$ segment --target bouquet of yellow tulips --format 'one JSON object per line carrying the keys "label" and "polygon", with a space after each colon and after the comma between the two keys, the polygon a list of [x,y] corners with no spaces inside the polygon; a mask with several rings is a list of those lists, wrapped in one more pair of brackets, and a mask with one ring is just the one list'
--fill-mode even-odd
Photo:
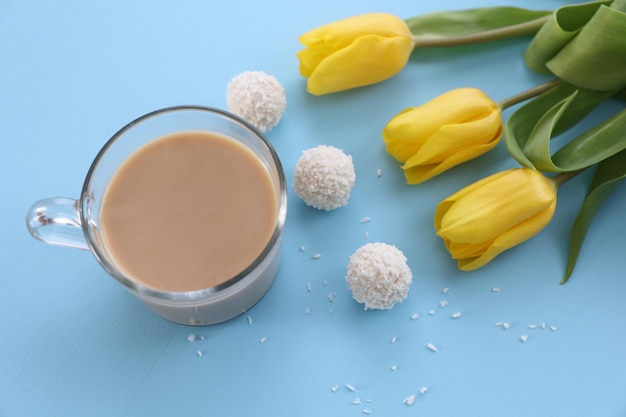
{"label": "bouquet of yellow tulips", "polygon": [[[485,178],[453,194],[438,205],[434,217],[435,229],[461,270],[472,270],[483,266],[500,253],[529,239],[543,229],[551,220],[556,208],[558,186],[591,166],[595,168],[593,180],[572,229],[568,264],[562,282],[570,277],[587,231],[598,208],[626,175],[626,109],[618,112],[584,133],[570,138],[557,150],[552,149],[551,139],[567,131],[605,100],[626,99],[626,0],[608,0],[567,5],[552,11],[535,11],[511,7],[496,7],[432,13],[406,19],[381,12],[349,17],[312,30],[299,38],[305,48],[297,54],[302,75],[307,78],[307,91],[315,95],[327,94],[381,82],[401,72],[415,49],[464,45],[523,35],[531,37],[523,58],[530,70],[551,76],[548,81],[529,90],[497,102],[478,89],[469,87],[450,91],[426,103],[400,111],[382,130],[382,137],[388,153],[398,160],[409,184],[418,184],[491,150],[503,139],[510,154],[521,166]],[[522,104],[505,122],[502,117],[502,111],[516,104]]]}

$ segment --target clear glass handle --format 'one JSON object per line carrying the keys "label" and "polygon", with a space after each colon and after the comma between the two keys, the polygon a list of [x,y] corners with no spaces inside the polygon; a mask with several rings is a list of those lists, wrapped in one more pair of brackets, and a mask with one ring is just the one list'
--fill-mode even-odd
{"label": "clear glass handle", "polygon": [[32,236],[36,239],[49,244],[87,250],[89,250],[82,230],[78,207],[80,201],[69,198],[58,197],[56,198],[49,198],[41,200],[32,205],[27,214],[26,222],[28,230]]}

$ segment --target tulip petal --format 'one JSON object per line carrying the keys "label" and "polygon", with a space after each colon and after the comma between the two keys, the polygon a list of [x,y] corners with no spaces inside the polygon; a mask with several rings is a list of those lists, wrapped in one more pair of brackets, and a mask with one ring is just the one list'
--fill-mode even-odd
{"label": "tulip petal", "polygon": [[514,169],[507,171],[508,175],[499,178],[491,183],[486,187],[477,188],[452,205],[441,220],[441,227],[438,233],[453,241],[478,244],[493,239],[520,223],[524,222],[547,209],[555,200],[556,188],[554,184],[540,173],[525,169]]}
{"label": "tulip petal", "polygon": [[413,36],[404,20],[395,15],[387,13],[369,13],[348,17],[313,29],[297,38],[303,45],[308,46],[318,44],[325,44],[336,50],[347,46],[356,38],[373,34],[389,37],[401,36],[407,38],[412,38]]}
{"label": "tulip petal", "polygon": [[494,141],[484,145],[475,146],[468,148],[451,155],[446,159],[440,163],[429,164],[412,166],[411,160],[402,166],[405,177],[408,184],[419,184],[440,174],[454,167],[477,157],[487,152],[495,147],[499,141]]}
{"label": "tulip petal", "polygon": [[413,166],[421,164],[425,164],[441,162],[454,154],[471,147],[488,144],[495,146],[499,141],[502,135],[503,129],[503,125],[499,109],[494,109],[494,111],[481,115],[479,119],[464,122],[459,124],[454,124],[444,125],[427,140],[415,155],[410,158],[407,163]]}
{"label": "tulip petal", "polygon": [[458,260],[458,266],[460,270],[467,271],[473,270],[482,267],[504,251],[518,245],[534,236],[546,226],[552,219],[556,206],[556,200],[554,200],[550,206],[533,217],[513,227],[507,231],[496,237],[493,243],[483,254],[478,257]]}
{"label": "tulip petal", "polygon": [[322,60],[309,77],[308,81],[307,90],[310,94],[318,95],[330,93],[373,84],[392,77],[402,70],[408,61],[413,48],[412,40],[402,37],[383,37],[379,35],[366,35],[356,39],[349,45],[339,50]]}
{"label": "tulip petal", "polygon": [[313,94],[319,95],[372,84],[391,77],[399,72],[406,64],[413,50],[414,45],[413,36],[405,21],[397,16],[386,13],[370,13],[339,20],[312,30],[299,37],[299,41],[308,48],[297,53],[300,64],[300,73],[308,79],[307,90]]}

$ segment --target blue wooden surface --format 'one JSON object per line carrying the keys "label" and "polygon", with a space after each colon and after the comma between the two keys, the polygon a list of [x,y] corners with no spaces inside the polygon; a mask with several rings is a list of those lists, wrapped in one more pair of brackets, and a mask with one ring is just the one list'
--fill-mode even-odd
{"label": "blue wooden surface", "polygon": [[[260,2],[156,1],[3,0],[0,4],[0,220],[0,416],[359,416],[366,410],[380,416],[620,416],[626,411],[626,365],[623,354],[626,282],[622,262],[626,246],[625,193],[622,185],[602,208],[588,236],[575,274],[567,285],[560,285],[570,227],[591,176],[584,174],[562,187],[555,219],[543,232],[474,273],[459,272],[433,231],[432,217],[436,203],[474,180],[514,165],[502,143],[489,154],[419,186],[407,186],[396,162],[386,155],[379,131],[401,109],[421,103],[452,88],[474,85],[498,101],[544,80],[526,68],[521,58],[527,38],[462,49],[417,51],[402,74],[375,86],[322,97],[308,95],[297,67],[298,36],[313,27],[358,13],[385,11],[406,17],[431,11],[506,4],[538,9],[559,7],[564,1],[477,0],[471,4],[458,0],[435,2],[390,2],[386,0],[293,2],[270,0]],[[306,207],[291,190],[281,269],[271,291],[248,314],[216,326],[193,328],[169,323],[150,313],[102,270],[90,253],[44,245],[30,238],[23,223],[26,211],[36,199],[52,196],[77,197],[90,161],[105,141],[122,125],[148,111],[175,104],[200,104],[225,108],[225,88],[230,78],[246,70],[262,70],[277,77],[286,89],[288,106],[281,124],[267,134],[279,153],[291,185],[294,166],[302,150],[321,144],[337,146],[354,157],[357,179],[349,206],[329,213]],[[394,244],[404,252],[416,277],[407,300],[390,311],[364,311],[351,297],[343,279],[349,256],[368,240]],[[620,106],[611,102],[592,116],[599,119]],[[415,403],[410,407],[402,401],[415,393]],[[438,353],[426,349],[428,342],[438,347]],[[494,325],[508,321],[509,331]]]}

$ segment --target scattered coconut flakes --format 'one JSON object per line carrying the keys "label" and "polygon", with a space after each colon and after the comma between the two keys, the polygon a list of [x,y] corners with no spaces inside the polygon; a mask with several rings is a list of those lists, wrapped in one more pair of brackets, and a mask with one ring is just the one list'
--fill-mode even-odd
{"label": "scattered coconut flakes", "polygon": [[354,392],[356,390],[352,385],[348,384],[346,384],[346,387],[349,391]]}
{"label": "scattered coconut flakes", "polygon": [[357,405],[361,405],[362,403],[360,399],[358,398],[354,399],[352,402],[352,404]]}
{"label": "scattered coconut flakes", "polygon": [[442,291],[443,294],[447,294],[449,292],[449,288],[443,288]]}
{"label": "scattered coconut flakes", "polygon": [[331,390],[333,393],[337,392],[337,391],[339,388],[339,386],[333,386],[332,385]]}
{"label": "scattered coconut flakes", "polygon": [[427,313],[432,316],[433,315],[435,314],[435,310],[431,310]]}
{"label": "scattered coconut flakes", "polygon": [[372,411],[368,409],[363,409],[362,412],[364,414],[372,414]]}
{"label": "scattered coconut flakes", "polygon": [[527,327],[532,330],[536,329],[538,326],[535,324],[529,324]]}
{"label": "scattered coconut flakes", "polygon": [[328,281],[326,280],[324,280],[323,283],[324,286],[327,286],[328,285]]}
{"label": "scattered coconut flakes", "polygon": [[367,223],[371,221],[370,217],[363,217],[360,221],[361,224]]}
{"label": "scattered coconut flakes", "polygon": [[414,394],[405,398],[402,402],[402,403],[407,405],[409,406],[413,405],[416,397]]}
{"label": "scattered coconut flakes", "polygon": [[192,334],[188,336],[187,340],[190,342],[194,342],[196,340],[197,336],[194,334]]}
{"label": "scattered coconut flakes", "polygon": [[511,326],[509,323],[505,322],[502,325],[502,326],[505,330],[509,330]]}
{"label": "scattered coconut flakes", "polygon": [[553,325],[549,326],[550,330],[552,331],[556,331],[559,329],[555,326],[551,326]]}
{"label": "scattered coconut flakes", "polygon": [[454,319],[460,318],[462,314],[460,313],[462,312],[457,312],[453,313],[451,317]]}
{"label": "scattered coconut flakes", "polygon": [[313,255],[312,258],[313,259],[317,259],[321,258],[321,254],[319,253],[317,253]]}
{"label": "scattered coconut flakes", "polygon": [[383,173],[382,169],[378,168],[380,169],[377,169],[377,177],[381,177],[382,175],[382,171]]}
{"label": "scattered coconut flakes", "polygon": [[520,338],[523,343],[526,343],[528,339],[528,335],[522,335]]}
{"label": "scattered coconut flakes", "polygon": [[196,355],[200,357],[203,356],[203,351],[201,350],[198,350],[196,353],[198,354]]}
{"label": "scattered coconut flakes", "polygon": [[491,292],[500,292],[500,288],[496,287],[493,287],[491,290]]}
{"label": "scattered coconut flakes", "polygon": [[268,339],[268,337],[264,336],[260,338],[259,342],[261,343],[265,343]]}
{"label": "scattered coconut flakes", "polygon": [[541,327],[543,330],[544,328],[545,330],[546,326],[545,322],[542,322]]}
{"label": "scattered coconut flakes", "polygon": [[392,337],[391,342],[392,344],[396,343],[397,340],[396,337]]}
{"label": "scattered coconut flakes", "polygon": [[306,249],[306,247],[304,246],[300,246],[299,250],[302,252],[304,252]]}
{"label": "scattered coconut flakes", "polygon": [[345,154],[342,150],[332,146],[320,145],[319,146],[303,151],[295,166],[293,186],[296,195],[308,205],[321,210],[330,211],[348,204],[349,198],[356,179],[355,171],[351,156]]}
{"label": "scattered coconut flakes", "polygon": [[307,282],[307,291],[310,292],[312,291],[311,283],[309,282]]}
{"label": "scattered coconut flakes", "polygon": [[411,315],[411,320],[417,320],[419,318],[419,314],[415,313]]}
{"label": "scattered coconut flakes", "polygon": [[261,71],[247,71],[238,75],[231,79],[227,86],[227,107],[229,111],[241,117],[263,132],[269,131],[279,123],[284,113],[286,106],[286,96],[284,88],[276,78]]}
{"label": "scattered coconut flakes", "polygon": [[503,326],[503,322],[497,322],[493,325],[497,327],[501,327]]}
{"label": "scattered coconut flakes", "polygon": [[310,314],[310,309],[308,308],[305,309],[305,314],[308,315]]}
{"label": "scattered coconut flakes", "polygon": [[364,234],[364,240],[368,240],[369,238],[369,236],[370,232],[368,231],[367,230]]}
{"label": "scattered coconut flakes", "polygon": [[362,245],[350,258],[345,279],[354,299],[365,306],[365,309],[391,309],[396,303],[400,303],[407,297],[412,279],[412,273],[407,264],[407,259],[399,249],[392,245],[378,242]]}
{"label": "scattered coconut flakes", "polygon": [[247,321],[249,325],[252,325],[253,321],[251,316],[247,316]]}
{"label": "scattered coconut flakes", "polygon": [[432,343],[428,343],[426,347],[430,350],[434,352],[437,352],[438,351],[437,347],[433,344]]}
{"label": "scattered coconut flakes", "polygon": [[442,300],[440,303],[440,307],[444,308],[448,306],[448,301],[446,300]]}
{"label": "scattered coconut flakes", "polygon": [[420,394],[424,395],[428,390],[428,388],[424,386],[424,387],[421,388],[419,392],[420,392]]}
{"label": "scattered coconut flakes", "polygon": [[397,370],[397,366],[395,364],[391,366],[391,370],[395,372]]}

